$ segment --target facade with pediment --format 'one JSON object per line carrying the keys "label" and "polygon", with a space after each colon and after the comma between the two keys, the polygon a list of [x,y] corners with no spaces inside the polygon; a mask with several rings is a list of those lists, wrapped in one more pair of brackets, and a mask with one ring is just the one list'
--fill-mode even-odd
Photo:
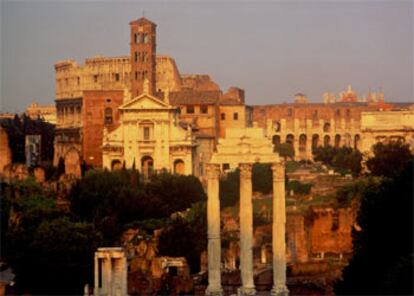
{"label": "facade with pediment", "polygon": [[191,126],[183,123],[179,121],[178,113],[178,109],[169,104],[167,95],[165,100],[161,100],[149,94],[149,88],[144,86],[144,92],[140,95],[129,101],[121,105],[118,109],[120,115],[119,126],[110,133],[105,128],[103,138],[103,167],[112,170],[121,167],[131,168],[134,167],[147,176],[157,171],[165,170],[173,173],[182,174],[193,174],[193,170],[194,162],[193,157],[196,146],[195,138],[192,133]]}

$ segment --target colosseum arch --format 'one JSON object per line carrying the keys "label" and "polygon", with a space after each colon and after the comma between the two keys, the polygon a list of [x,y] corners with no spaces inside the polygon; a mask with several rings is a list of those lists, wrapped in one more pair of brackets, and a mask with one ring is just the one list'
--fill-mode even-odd
{"label": "colosseum arch", "polygon": [[307,140],[307,136],[305,134],[301,134],[299,137],[299,151],[304,152],[306,151]]}
{"label": "colosseum arch", "polygon": [[319,136],[318,134],[314,134],[312,137],[312,149],[314,149],[318,147],[319,145]]}
{"label": "colosseum arch", "polygon": [[354,137],[354,149],[359,150],[360,148],[360,135],[358,134],[357,133]]}
{"label": "colosseum arch", "polygon": [[291,144],[293,147],[294,139],[294,135],[292,134],[288,134],[286,137],[286,143]]}
{"label": "colosseum arch", "polygon": [[330,145],[330,136],[329,135],[325,135],[324,138],[324,147],[326,147]]}
{"label": "colosseum arch", "polygon": [[338,133],[336,136],[335,134],[335,147],[338,148],[340,147],[341,143],[341,137]]}
{"label": "colosseum arch", "polygon": [[346,133],[344,139],[344,146],[349,147],[353,146],[351,145],[351,141],[352,139],[350,134],[348,133]]}
{"label": "colosseum arch", "polygon": [[327,133],[329,133],[331,131],[331,127],[330,122],[325,122],[323,127],[323,131]]}

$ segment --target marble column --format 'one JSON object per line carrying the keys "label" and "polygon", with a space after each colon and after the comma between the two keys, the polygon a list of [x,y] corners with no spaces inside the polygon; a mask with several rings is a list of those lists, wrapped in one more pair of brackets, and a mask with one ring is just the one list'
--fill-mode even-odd
{"label": "marble column", "polygon": [[100,294],[99,283],[99,260],[100,260],[96,253],[95,252],[94,267],[94,295],[97,296]]}
{"label": "marble column", "polygon": [[285,201],[285,171],[283,163],[275,163],[272,165],[273,179],[273,215],[272,238],[273,264],[273,287],[271,291],[271,295],[278,296],[286,296],[289,292],[286,285],[286,256],[285,233],[286,216]]}
{"label": "marble column", "polygon": [[253,276],[253,216],[252,193],[252,164],[239,164],[240,172],[240,243],[240,262],[242,286],[238,291],[238,295],[254,295],[256,294]]}
{"label": "marble column", "polygon": [[220,228],[220,212],[219,189],[220,166],[217,164],[207,164],[206,168],[207,170],[207,176],[208,182],[207,187],[208,193],[207,212],[208,234],[208,285],[205,294],[211,296],[218,296],[223,295],[223,292],[221,284],[221,273],[220,269],[221,263],[221,251]]}

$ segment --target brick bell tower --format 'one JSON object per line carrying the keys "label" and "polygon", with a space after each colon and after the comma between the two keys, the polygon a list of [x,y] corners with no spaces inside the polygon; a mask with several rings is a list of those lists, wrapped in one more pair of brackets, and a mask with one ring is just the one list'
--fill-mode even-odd
{"label": "brick bell tower", "polygon": [[131,70],[130,79],[131,77],[131,94],[133,98],[141,94],[144,88],[144,81],[148,79],[149,85],[149,92],[151,95],[155,95],[156,79],[156,24],[143,17],[130,23],[130,48]]}

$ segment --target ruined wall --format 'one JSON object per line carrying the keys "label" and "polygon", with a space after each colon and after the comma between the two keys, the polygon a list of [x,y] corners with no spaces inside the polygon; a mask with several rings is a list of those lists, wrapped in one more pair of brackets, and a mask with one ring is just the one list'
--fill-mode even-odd
{"label": "ruined wall", "polygon": [[26,115],[35,120],[38,118],[42,118],[43,119],[47,122],[54,124],[56,124],[57,119],[55,118],[57,117],[56,112],[56,108],[55,104],[45,105],[40,105],[36,103],[32,103],[32,104],[28,106],[25,112]]}
{"label": "ruined wall", "polygon": [[156,61],[156,86],[158,91],[164,91],[167,89],[170,91],[179,91],[182,86],[181,77],[174,59],[168,56],[162,55],[158,55]]}
{"label": "ruined wall", "polygon": [[321,146],[330,145],[339,147],[346,146],[361,149],[361,112],[371,110],[377,110],[377,105],[357,104],[342,104],[288,104],[257,106],[253,106],[253,121],[258,123],[259,126],[265,128],[267,135],[272,138],[274,142],[281,142],[279,143],[291,142],[295,151],[295,159],[312,159],[312,146]]}
{"label": "ruined wall", "polygon": [[7,132],[0,126],[0,173],[1,175],[4,171],[4,167],[12,163],[12,155],[11,150],[9,146],[9,141]]}
{"label": "ruined wall", "polygon": [[335,254],[346,253],[352,253],[352,228],[355,218],[350,208],[334,210],[331,208],[320,208],[313,210],[313,216],[309,231],[310,237],[310,251],[312,254],[331,253]]}
{"label": "ruined wall", "polygon": [[185,74],[181,75],[182,84],[182,88],[185,89],[192,89],[200,91],[219,91],[220,87],[213,81],[209,75],[197,74]]}

